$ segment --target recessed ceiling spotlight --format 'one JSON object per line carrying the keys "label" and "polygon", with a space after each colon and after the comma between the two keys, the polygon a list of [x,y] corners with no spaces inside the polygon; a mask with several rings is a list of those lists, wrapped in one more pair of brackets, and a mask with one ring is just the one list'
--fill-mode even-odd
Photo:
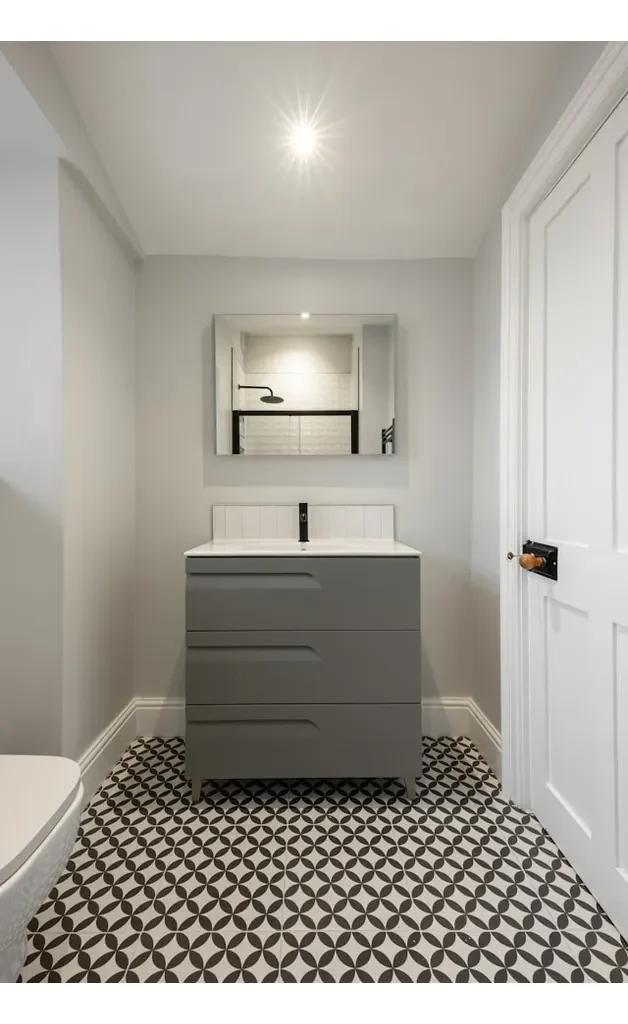
{"label": "recessed ceiling spotlight", "polygon": [[281,134],[277,140],[284,171],[294,173],[299,182],[303,181],[307,184],[313,178],[332,168],[333,146],[335,140],[341,137],[341,121],[331,122],[328,113],[323,110],[324,95],[317,103],[311,98],[304,98],[299,95],[287,109],[276,105],[278,118],[278,129]]}
{"label": "recessed ceiling spotlight", "polygon": [[313,153],[316,148],[317,142],[317,132],[312,124],[304,120],[302,120],[292,125],[290,136],[291,146],[295,155],[302,160],[307,160]]}
{"label": "recessed ceiling spotlight", "polygon": [[307,320],[311,317],[310,316],[309,312],[301,312],[299,317],[303,320]]}

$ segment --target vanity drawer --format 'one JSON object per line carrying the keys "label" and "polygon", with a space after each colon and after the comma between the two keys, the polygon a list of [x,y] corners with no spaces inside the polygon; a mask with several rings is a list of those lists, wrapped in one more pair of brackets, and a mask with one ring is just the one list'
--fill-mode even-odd
{"label": "vanity drawer", "polygon": [[186,771],[189,778],[216,778],[378,777],[418,775],[421,767],[421,708],[419,703],[403,705],[308,705],[188,706],[186,710]]}
{"label": "vanity drawer", "polygon": [[419,628],[420,606],[420,580],[419,559],[414,557],[303,557],[194,557],[186,559],[186,630],[414,630]]}
{"label": "vanity drawer", "polygon": [[187,634],[186,667],[186,699],[189,704],[373,702],[420,702],[420,634],[416,631],[338,631],[193,632]]}

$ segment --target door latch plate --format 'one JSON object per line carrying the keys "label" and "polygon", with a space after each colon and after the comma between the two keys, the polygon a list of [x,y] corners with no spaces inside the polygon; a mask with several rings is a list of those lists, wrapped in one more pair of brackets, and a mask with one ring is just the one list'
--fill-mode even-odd
{"label": "door latch plate", "polygon": [[530,570],[531,572],[549,579],[558,580],[557,564],[558,558],[558,547],[528,540],[523,546],[523,553],[528,553],[545,558],[545,565]]}

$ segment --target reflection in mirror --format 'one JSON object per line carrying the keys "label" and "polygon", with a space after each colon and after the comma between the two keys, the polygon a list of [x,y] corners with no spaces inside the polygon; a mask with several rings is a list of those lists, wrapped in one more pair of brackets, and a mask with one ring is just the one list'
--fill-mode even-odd
{"label": "reflection in mirror", "polygon": [[214,316],[214,333],[217,455],[302,455],[393,454],[395,450],[395,359],[396,317],[392,315],[275,314]]}

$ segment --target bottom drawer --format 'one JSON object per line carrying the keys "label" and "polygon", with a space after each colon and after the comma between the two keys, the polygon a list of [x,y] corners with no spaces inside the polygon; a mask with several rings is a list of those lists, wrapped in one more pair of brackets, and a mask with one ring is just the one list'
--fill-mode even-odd
{"label": "bottom drawer", "polygon": [[186,770],[189,778],[286,778],[313,777],[376,777],[418,775],[421,763],[421,704],[354,704],[282,705],[188,705],[186,709]]}

